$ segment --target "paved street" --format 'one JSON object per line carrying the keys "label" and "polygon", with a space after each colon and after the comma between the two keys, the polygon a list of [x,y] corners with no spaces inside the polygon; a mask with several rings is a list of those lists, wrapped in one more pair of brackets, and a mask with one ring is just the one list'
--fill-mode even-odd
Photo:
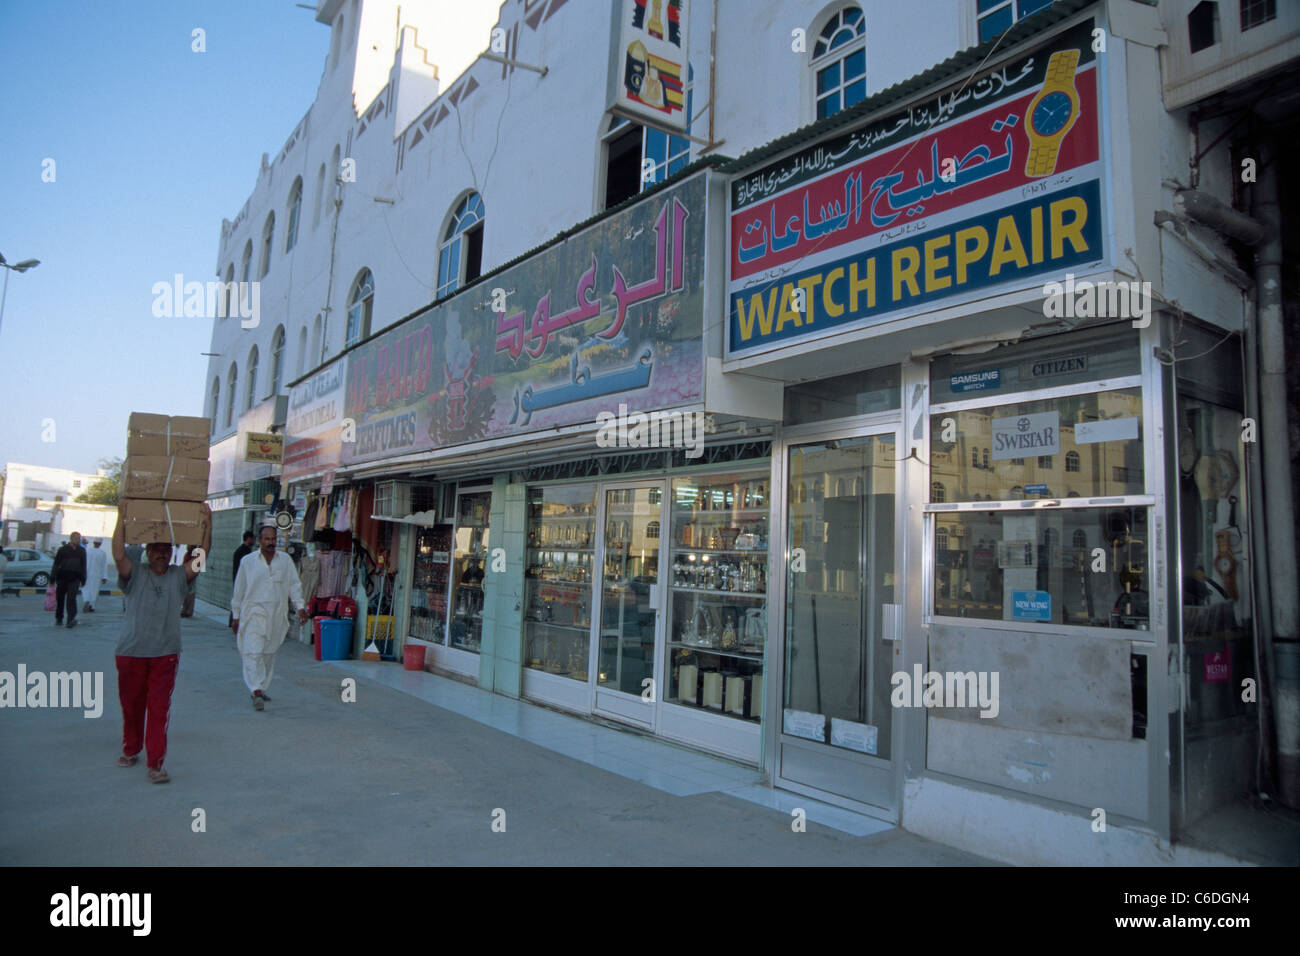
{"label": "paved street", "polygon": [[[0,671],[98,671],[104,673],[103,716],[87,720],[79,709],[3,709],[0,749],[8,783],[0,795],[0,865],[438,865],[442,864],[529,865],[981,865],[991,862],[890,828],[822,825],[813,809],[805,833],[792,832],[790,813],[754,803],[753,775],[741,767],[492,696],[431,675],[403,673],[398,664],[318,664],[307,646],[289,641],[281,650],[266,712],[254,712],[240,678],[240,662],[222,610],[182,622],[184,648],[174,699],[166,764],[172,783],[149,785],[142,760],[126,771],[115,766],[122,734],[112,653],[122,619],[120,598],[100,597],[100,612],[80,615],[77,629],[56,628],[37,595],[0,598]],[[689,778],[637,769],[641,760],[691,768]],[[340,680],[357,673],[357,702],[340,701]],[[573,754],[591,753],[618,773],[557,751],[567,746]],[[206,832],[192,832],[195,808],[205,811]],[[505,810],[505,833],[492,831],[493,811]],[[565,743],[544,748],[531,727]],[[497,727],[463,715],[480,713]],[[696,783],[719,779],[719,790]]]}

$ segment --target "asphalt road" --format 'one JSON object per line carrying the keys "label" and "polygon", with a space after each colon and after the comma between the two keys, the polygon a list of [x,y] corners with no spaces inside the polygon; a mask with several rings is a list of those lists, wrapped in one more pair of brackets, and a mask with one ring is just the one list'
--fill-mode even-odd
{"label": "asphalt road", "polygon": [[[79,709],[0,708],[0,754],[7,783],[0,791],[0,864],[57,866],[250,865],[979,865],[991,862],[896,830],[859,838],[809,821],[806,833],[792,832],[790,815],[716,792],[680,798],[557,753],[369,680],[359,680],[356,703],[341,702],[339,669],[313,660],[310,647],[289,641],[281,650],[267,710],[255,713],[241,680],[239,657],[223,620],[196,617],[182,622],[184,648],[174,697],[166,764],[172,783],[150,785],[142,759],[131,770],[116,767],[122,732],[112,651],[122,622],[120,598],[102,596],[98,613],[80,615],[76,629],[56,628],[37,595],[0,598],[0,671],[87,671],[103,673],[103,716],[87,719]],[[505,809],[506,832],[493,832],[493,810]]]}

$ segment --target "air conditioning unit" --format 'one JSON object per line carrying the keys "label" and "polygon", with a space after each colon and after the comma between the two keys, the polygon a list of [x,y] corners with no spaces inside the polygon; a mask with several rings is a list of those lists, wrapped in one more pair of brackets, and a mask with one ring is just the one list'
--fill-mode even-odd
{"label": "air conditioning unit", "polygon": [[408,516],[411,512],[411,483],[403,481],[390,480],[376,483],[373,504],[373,516],[381,518],[399,518]]}

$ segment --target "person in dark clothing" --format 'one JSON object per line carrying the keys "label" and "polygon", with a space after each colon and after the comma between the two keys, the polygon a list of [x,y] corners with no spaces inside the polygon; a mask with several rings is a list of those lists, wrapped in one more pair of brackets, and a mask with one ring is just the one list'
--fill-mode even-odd
{"label": "person in dark clothing", "polygon": [[54,557],[52,572],[56,585],[55,626],[63,624],[65,607],[67,616],[67,628],[76,626],[78,592],[85,585],[87,578],[86,555],[80,544],[80,534],[73,531],[68,542],[59,548]]}
{"label": "person in dark clothing", "polygon": [[[232,570],[232,582],[237,578],[240,564],[244,557],[256,550],[256,536],[250,531],[246,530],[243,535],[242,545],[234,551]],[[234,617],[229,615],[228,626],[233,625]]]}

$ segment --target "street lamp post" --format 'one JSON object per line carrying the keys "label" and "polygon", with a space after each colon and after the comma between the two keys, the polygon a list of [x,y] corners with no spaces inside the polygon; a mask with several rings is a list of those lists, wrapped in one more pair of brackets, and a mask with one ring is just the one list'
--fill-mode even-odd
{"label": "street lamp post", "polygon": [[0,293],[0,326],[2,326],[4,303],[7,296],[7,287],[10,271],[24,272],[40,264],[40,260],[32,259],[24,260],[15,264],[9,264],[0,253],[0,267],[6,269],[3,289]]}

